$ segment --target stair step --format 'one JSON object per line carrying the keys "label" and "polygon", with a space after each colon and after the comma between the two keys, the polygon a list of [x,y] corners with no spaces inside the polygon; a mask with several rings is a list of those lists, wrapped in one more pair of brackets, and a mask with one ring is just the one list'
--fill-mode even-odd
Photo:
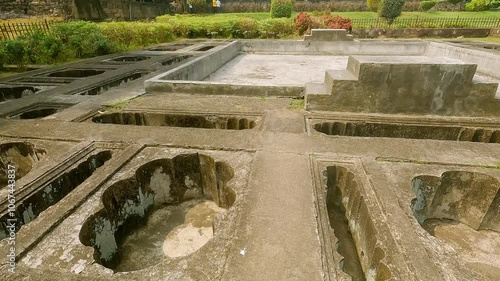
{"label": "stair step", "polygon": [[330,95],[330,89],[332,88],[326,87],[328,86],[323,83],[307,83],[305,86],[305,96],[310,95]]}

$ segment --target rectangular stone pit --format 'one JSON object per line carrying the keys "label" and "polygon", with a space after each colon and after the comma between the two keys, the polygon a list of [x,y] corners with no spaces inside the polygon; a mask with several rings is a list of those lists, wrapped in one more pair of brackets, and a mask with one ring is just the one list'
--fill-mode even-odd
{"label": "rectangular stone pit", "polygon": [[360,168],[360,164],[354,159],[338,159],[338,161],[332,161],[321,156],[313,156],[313,161],[315,177],[315,193],[317,201],[319,233],[323,248],[324,270],[331,280],[370,280],[408,280],[414,274],[405,268],[405,260],[390,231],[383,220],[384,215],[374,196],[372,188],[366,179],[366,175]]}
{"label": "rectangular stone pit", "polygon": [[105,112],[97,114],[85,121],[101,124],[139,125],[140,126],[156,126],[179,127],[186,127],[208,129],[239,130],[252,129],[258,126],[261,119],[261,115],[225,115],[208,113],[204,114],[172,113],[148,112],[126,111],[118,112]]}
{"label": "rectangular stone pit", "polygon": [[500,129],[498,124],[474,124],[472,121],[471,124],[461,123],[464,125],[451,125],[443,119],[443,123],[433,122],[414,122],[390,120],[386,121],[370,120],[345,120],[339,119],[337,120],[313,120],[311,126],[311,131],[313,131],[332,136],[351,137],[399,138],[441,140],[492,143],[500,143]]}

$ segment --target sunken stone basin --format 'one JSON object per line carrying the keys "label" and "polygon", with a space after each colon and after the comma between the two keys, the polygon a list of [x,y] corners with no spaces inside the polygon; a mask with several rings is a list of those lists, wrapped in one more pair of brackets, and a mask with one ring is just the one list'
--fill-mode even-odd
{"label": "sunken stone basin", "polygon": [[465,269],[476,274],[479,280],[500,280],[500,181],[492,176],[476,172],[460,171],[449,171],[444,173],[439,177],[424,175],[415,177],[412,182],[412,187],[416,197],[411,203],[412,212],[423,229],[442,243],[446,244],[446,249],[451,249]]}
{"label": "sunken stone basin", "polygon": [[16,170],[15,174],[17,180],[21,178],[31,171],[32,167],[34,163],[39,161],[44,154],[46,154],[46,151],[42,149],[36,149],[33,145],[29,143],[19,142],[9,143],[0,144],[0,186],[4,186],[8,183],[8,179],[7,174],[9,164],[14,166]]}
{"label": "sunken stone basin", "polygon": [[116,182],[105,190],[102,196],[103,208],[92,215],[84,222],[79,235],[82,244],[94,247],[94,258],[96,262],[117,272],[140,270],[154,265],[167,258],[183,257],[193,253],[210,240],[214,233],[213,222],[217,215],[233,204],[235,200],[235,192],[226,184],[234,175],[233,169],[227,163],[215,161],[211,156],[195,153],[178,155],[170,159],[157,159],[140,166],[132,177]]}
{"label": "sunken stone basin", "polygon": [[498,212],[498,206],[500,206],[500,181],[493,177],[485,174],[463,171],[451,171],[443,173],[440,177],[423,175],[415,177],[412,182],[412,188],[417,197],[411,203],[411,208],[415,217],[421,225],[430,219],[439,219],[456,221],[467,225],[476,230],[492,230],[500,233],[500,215]]}

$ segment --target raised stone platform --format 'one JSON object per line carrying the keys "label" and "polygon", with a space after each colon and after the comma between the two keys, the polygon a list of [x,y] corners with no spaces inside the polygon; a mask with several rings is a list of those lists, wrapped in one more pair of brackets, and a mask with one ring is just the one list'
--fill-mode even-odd
{"label": "raised stone platform", "polygon": [[353,40],[353,36],[351,34],[347,34],[347,31],[344,29],[312,29],[311,31],[311,35],[304,35],[304,41],[351,41]]}
{"label": "raised stone platform", "polygon": [[469,116],[498,116],[500,109],[500,102],[494,98],[498,87],[498,83],[472,81],[476,71],[476,65],[445,57],[405,56],[349,56],[347,70],[332,70],[326,71],[324,83],[307,84],[305,89],[306,101],[306,106],[308,110],[365,112],[376,113],[395,113]]}

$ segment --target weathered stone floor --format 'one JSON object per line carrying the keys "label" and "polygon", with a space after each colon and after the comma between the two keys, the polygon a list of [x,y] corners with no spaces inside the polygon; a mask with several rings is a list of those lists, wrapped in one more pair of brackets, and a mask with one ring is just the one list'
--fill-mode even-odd
{"label": "weathered stone floor", "polygon": [[[8,273],[7,255],[9,251],[8,239],[0,240],[0,280],[352,280],[345,267],[356,257],[364,272],[354,280],[500,280],[499,215],[487,210],[498,208],[500,183],[500,148],[497,142],[328,135],[314,129],[315,124],[339,120],[464,127],[495,132],[500,130],[500,116],[471,117],[371,114],[305,111],[301,96],[264,96],[214,95],[201,91],[196,94],[182,92],[146,93],[144,81],[209,54],[216,53],[230,42],[215,41],[197,42],[174,51],[142,51],[135,54],[153,58],[135,62],[103,62],[100,57],[61,68],[116,68],[92,77],[76,79],[69,83],[47,77],[57,87],[17,99],[10,99],[0,104],[0,140],[2,144],[24,141],[43,151],[38,160],[13,155],[32,166],[31,170],[16,182],[16,204],[24,208],[24,224],[16,233],[17,273]],[[257,70],[259,62],[246,69],[245,61],[227,63],[204,82],[302,85],[311,77],[321,73],[315,82],[324,80],[324,71],[345,62],[346,54],[330,50],[327,56],[314,55],[311,60],[296,48],[288,53],[296,58],[276,64],[304,77],[279,79],[283,70],[268,70],[277,77],[264,81],[261,76],[243,81],[238,71]],[[424,187],[434,190],[451,186],[447,193],[454,195],[433,200],[437,211],[451,206],[463,215],[453,222],[431,219],[436,213],[414,207],[423,197],[414,181],[416,177],[430,180]],[[15,119],[28,107],[49,106],[60,105],[56,113],[37,119]],[[90,89],[138,71],[148,73],[127,83],[103,89],[96,95],[80,95]],[[344,238],[331,227],[336,221],[347,224],[356,247],[337,251]],[[10,87],[18,80],[46,76],[46,69],[35,73],[6,78],[0,82]],[[266,59],[267,52],[257,45],[271,42],[248,43],[255,53],[241,57]],[[8,188],[0,190],[1,217],[8,211]],[[116,113],[112,123],[93,123],[93,117]],[[344,220],[328,218],[333,204],[343,211]],[[422,226],[415,215],[425,211],[428,219]],[[189,55],[185,60],[161,65],[170,58]],[[460,176],[440,179],[446,172],[461,171]],[[211,45],[217,46],[204,53],[194,50]],[[416,44],[399,45],[414,51]],[[149,240],[142,239],[149,231],[154,232]],[[314,66],[293,66],[318,61]],[[13,152],[7,152],[0,157],[7,159]],[[127,255],[120,264],[119,253]],[[162,251],[170,251],[161,258]],[[119,54],[104,59],[123,56]]]}

